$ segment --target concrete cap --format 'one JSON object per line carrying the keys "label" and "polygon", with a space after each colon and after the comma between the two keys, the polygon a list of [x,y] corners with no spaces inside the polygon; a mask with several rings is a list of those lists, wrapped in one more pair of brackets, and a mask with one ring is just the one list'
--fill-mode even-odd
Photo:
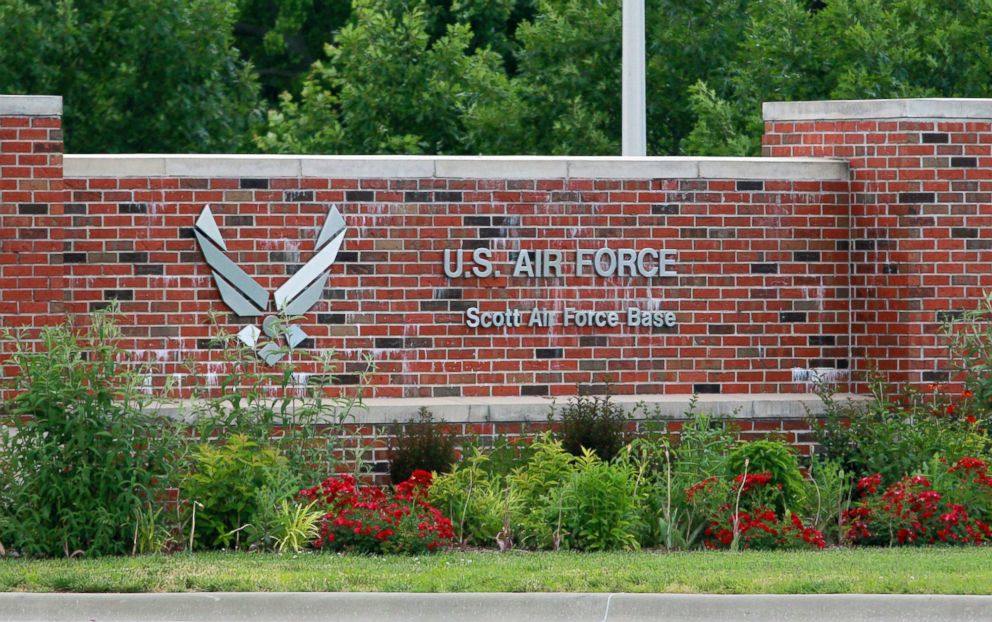
{"label": "concrete cap", "polygon": [[975,119],[992,120],[992,99],[938,98],[918,98],[914,99],[846,100],[783,102],[765,102],[762,109],[764,121],[845,120],[890,119]]}
{"label": "concrete cap", "polygon": [[63,113],[62,96],[12,95],[0,95],[0,116],[59,116]]}
{"label": "concrete cap", "polygon": [[500,156],[294,156],[264,155],[162,155],[158,154],[88,155],[67,155],[63,156],[65,176],[70,178],[127,177],[190,177],[199,178],[222,177],[278,177],[363,178],[579,179],[717,179],[844,181],[848,179],[848,167],[845,161],[816,158],[651,157],[647,158],[605,157]]}
{"label": "concrete cap", "polygon": [[[355,405],[351,412],[356,423],[371,424],[383,424],[406,421],[415,418],[420,407],[426,407],[432,412],[435,421],[458,423],[502,423],[546,421],[552,412],[559,414],[570,398],[512,397],[474,398],[453,397],[449,398],[372,398]],[[809,415],[823,413],[823,402],[816,394],[805,393],[801,394],[705,394],[697,396],[696,412],[729,419],[802,419]],[[637,419],[655,418],[667,420],[686,419],[691,395],[643,395],[639,396],[613,396],[612,401]],[[163,402],[151,405],[148,409],[170,417],[188,416],[192,410],[190,402]],[[834,397],[841,403],[861,404],[869,398],[843,393]]]}

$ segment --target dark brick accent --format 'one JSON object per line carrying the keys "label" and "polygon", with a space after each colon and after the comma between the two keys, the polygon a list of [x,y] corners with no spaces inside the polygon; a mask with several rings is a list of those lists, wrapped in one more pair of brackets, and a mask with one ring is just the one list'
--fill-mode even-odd
{"label": "dark brick accent", "polygon": [[358,261],[358,253],[355,251],[340,251],[337,256],[336,263],[354,263]]}
{"label": "dark brick accent", "polygon": [[147,263],[149,259],[149,256],[147,252],[123,252],[118,254],[118,261],[121,263]]}
{"label": "dark brick accent", "polygon": [[978,238],[979,236],[978,229],[973,227],[956,227],[951,229],[952,238]]}
{"label": "dark brick accent", "polygon": [[721,388],[720,384],[712,383],[697,383],[693,385],[693,392],[697,394],[718,394],[721,392]]}
{"label": "dark brick accent", "polygon": [[534,351],[537,359],[558,359],[563,358],[564,355],[563,348],[539,348]]}
{"label": "dark brick accent", "polygon": [[147,203],[121,203],[118,207],[119,213],[126,214],[146,214],[148,211],[148,207]]}
{"label": "dark brick accent", "polygon": [[492,224],[490,216],[466,216],[463,220],[463,224],[466,226],[477,227],[486,227]]}
{"label": "dark brick accent", "polygon": [[284,201],[289,202],[310,202],[314,201],[314,192],[311,190],[286,190],[284,193]]}
{"label": "dark brick accent", "polygon": [[374,201],[374,192],[372,191],[349,190],[345,192],[346,201],[352,202],[369,201]]}
{"label": "dark brick accent", "polygon": [[786,323],[803,322],[807,322],[807,316],[806,312],[799,312],[794,311],[790,312],[780,312],[779,315],[780,322]]}
{"label": "dark brick accent", "polygon": [[224,344],[223,341],[210,338],[196,338],[196,348],[199,350],[219,350],[224,348]]}
{"label": "dark brick accent", "polygon": [[654,204],[652,207],[652,215],[677,215],[679,212],[679,206],[676,204]]}
{"label": "dark brick accent", "polygon": [[403,348],[403,339],[396,337],[378,337],[374,339],[376,349],[396,349]]}
{"label": "dark brick accent", "polygon": [[944,144],[949,143],[949,133],[922,133],[921,142],[925,144]]}
{"label": "dark brick accent", "polygon": [[436,191],[434,194],[435,201],[440,202],[462,202],[462,192],[456,191]]}
{"label": "dark brick accent", "polygon": [[926,371],[922,373],[922,380],[925,382],[936,383],[945,382],[950,379],[950,373],[946,371]]}
{"label": "dark brick accent", "polygon": [[817,262],[821,260],[821,256],[820,252],[816,251],[795,251],[794,254],[794,260],[798,262]]}
{"label": "dark brick accent", "polygon": [[104,300],[131,301],[134,299],[134,294],[133,290],[104,290]]}
{"label": "dark brick accent", "polygon": [[471,249],[473,250],[477,248],[490,248],[490,240],[482,239],[462,239],[462,249]]}
{"label": "dark brick accent", "polygon": [[404,193],[404,202],[429,202],[432,200],[430,192],[420,191],[408,191]]}
{"label": "dark brick accent", "polygon": [[763,190],[764,186],[762,181],[755,181],[745,180],[743,181],[736,181],[736,187],[737,191],[750,191]]}
{"label": "dark brick accent", "polygon": [[451,299],[462,299],[462,290],[457,288],[441,288],[433,290],[433,297],[438,300]]}
{"label": "dark brick accent", "polygon": [[86,214],[87,209],[85,204],[77,203],[67,203],[64,207],[64,213],[67,215],[82,215]]}
{"label": "dark brick accent", "polygon": [[232,227],[249,227],[254,225],[254,217],[250,215],[230,215],[224,217],[225,226]]}
{"label": "dark brick accent", "polygon": [[751,264],[751,273],[756,274],[778,274],[778,265],[771,263],[759,263],[757,264]]}
{"label": "dark brick accent", "polygon": [[931,192],[902,192],[898,194],[898,202],[901,204],[924,203],[935,203],[935,193]]}
{"label": "dark brick accent", "polygon": [[86,253],[63,253],[63,263],[85,263],[87,258]]}
{"label": "dark brick accent", "polygon": [[969,168],[977,167],[977,157],[952,157],[950,161],[952,167],[956,167]]}
{"label": "dark brick accent", "polygon": [[855,240],[854,247],[854,251],[871,251],[875,250],[876,246],[876,240],[870,239],[861,239]]}
{"label": "dark brick accent", "polygon": [[936,321],[942,323],[953,321],[960,319],[964,314],[964,312],[960,310],[952,310],[948,311],[947,310],[943,311],[937,311],[936,316]]}
{"label": "dark brick accent", "polygon": [[318,314],[317,319],[318,323],[327,324],[345,324],[345,314],[341,313],[328,313],[326,314]]}
{"label": "dark brick accent", "polygon": [[355,385],[359,384],[361,378],[360,374],[340,374],[332,376],[332,383],[335,385]]}
{"label": "dark brick accent", "polygon": [[521,388],[521,396],[545,396],[549,395],[549,387],[546,385],[523,385]]}
{"label": "dark brick accent", "polygon": [[191,239],[195,238],[194,231],[194,227],[184,227],[179,229],[179,235],[180,239]]}
{"label": "dark brick accent", "polygon": [[708,333],[716,335],[727,335],[734,334],[735,330],[734,325],[726,324],[712,324],[708,326]]}
{"label": "dark brick accent", "polygon": [[142,276],[156,276],[164,274],[164,267],[160,264],[140,264],[135,266],[135,275]]}
{"label": "dark brick accent", "polygon": [[240,189],[269,189],[269,180],[265,178],[244,178],[240,180]]}
{"label": "dark brick accent", "polygon": [[431,388],[432,397],[461,397],[461,387],[455,386],[435,386]]}
{"label": "dark brick accent", "polygon": [[39,203],[22,203],[18,205],[18,213],[24,215],[44,215],[48,213],[48,208],[47,204]]}
{"label": "dark brick accent", "polygon": [[898,274],[899,270],[897,264],[885,264],[882,268],[882,274]]}
{"label": "dark brick accent", "polygon": [[501,238],[506,236],[506,232],[505,229],[497,228],[480,228],[479,233],[480,237],[487,238]]}
{"label": "dark brick accent", "polygon": [[810,346],[832,346],[836,345],[836,338],[832,335],[812,335],[808,337],[808,342]]}
{"label": "dark brick accent", "polygon": [[966,242],[966,249],[971,250],[985,250],[992,249],[992,239],[967,239]]}

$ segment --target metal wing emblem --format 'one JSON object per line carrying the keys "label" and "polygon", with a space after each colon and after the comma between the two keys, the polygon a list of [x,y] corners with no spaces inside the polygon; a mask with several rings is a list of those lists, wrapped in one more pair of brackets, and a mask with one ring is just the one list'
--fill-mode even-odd
{"label": "metal wing emblem", "polygon": [[[194,235],[207,263],[211,268],[215,283],[225,304],[239,317],[257,317],[265,314],[269,306],[269,293],[226,255],[227,247],[209,206],[205,206],[195,222]],[[319,299],[329,277],[328,269],[336,258],[346,233],[346,224],[336,206],[331,206],[315,242],[315,255],[277,289],[274,296],[276,311],[288,315],[301,315],[307,313]],[[255,326],[246,326],[238,335],[248,346],[254,347],[260,332]],[[299,327],[290,325],[286,339],[292,349],[307,336]],[[273,357],[273,344],[269,344],[258,353],[271,365],[281,357]],[[274,326],[276,317],[268,317],[263,323],[263,328],[270,337],[276,337]]]}

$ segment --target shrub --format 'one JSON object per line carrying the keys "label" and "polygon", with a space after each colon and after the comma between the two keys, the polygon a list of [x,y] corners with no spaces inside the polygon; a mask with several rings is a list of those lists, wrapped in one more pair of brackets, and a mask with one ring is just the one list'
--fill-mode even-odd
{"label": "shrub", "polygon": [[685,490],[687,502],[706,518],[703,543],[706,548],[760,549],[810,547],[823,548],[825,543],[821,532],[813,527],[807,526],[799,515],[787,511],[776,511],[769,503],[781,498],[781,493],[774,483],[771,473],[740,474],[732,479],[718,476],[708,477]]}
{"label": "shrub", "polygon": [[433,482],[429,494],[429,501],[441,510],[445,516],[451,517],[459,543],[487,546],[495,544],[507,518],[518,509],[517,499],[504,484],[504,477],[489,473],[490,456],[476,449],[459,463],[454,466],[450,473],[438,476]]}
{"label": "shrub", "polygon": [[931,478],[924,475],[905,476],[890,486],[884,488],[882,475],[878,474],[862,478],[856,486],[861,497],[854,506],[844,514],[848,540],[854,543],[900,545],[945,543],[982,545],[992,542],[992,506],[992,477],[985,462],[966,456],[947,467],[945,462],[941,468],[931,467],[936,477]]}
{"label": "shrub", "polygon": [[516,544],[525,548],[549,548],[553,546],[554,526],[557,522],[559,503],[555,495],[570,478],[575,469],[576,457],[565,450],[561,442],[553,438],[548,432],[533,441],[533,453],[525,464],[513,470],[508,479],[510,494],[517,498],[517,509],[511,517],[512,536]]}
{"label": "shrub", "polygon": [[181,484],[181,496],[190,502],[192,544],[200,548],[239,548],[253,543],[254,538],[246,537],[258,528],[260,518],[276,500],[292,497],[293,482],[289,472],[287,459],[273,447],[263,447],[241,435],[232,435],[221,445],[202,444],[193,453],[190,471]]}
{"label": "shrub", "polygon": [[768,473],[775,487],[770,489],[772,498],[770,502],[780,514],[787,510],[794,511],[799,509],[805,497],[805,484],[793,449],[783,442],[768,440],[758,440],[740,445],[728,456],[726,468],[728,474],[733,476],[745,473],[745,464],[749,473]]}
{"label": "shrub", "polygon": [[556,494],[560,496],[560,513],[554,537],[555,548],[560,544],[567,548],[594,551],[640,548],[637,536],[640,529],[637,497],[638,479],[628,464],[604,462],[590,452],[577,460],[575,470],[563,488]]}
{"label": "shrub", "polygon": [[934,457],[942,456],[952,461],[968,456],[982,456],[987,454],[990,444],[987,430],[939,391],[934,390],[928,395],[911,393],[901,400],[893,400],[887,387],[876,379],[871,381],[872,399],[866,404],[852,402],[840,403],[825,391],[820,391],[825,407],[823,421],[813,421],[813,429],[823,457],[838,462],[844,470],[859,478],[879,473],[886,485],[897,482],[904,474],[917,472]]}
{"label": "shrub", "polygon": [[[111,310],[92,314],[90,324],[77,333],[69,323],[41,329],[37,350],[14,334],[4,335],[12,344],[10,362],[20,370],[11,383],[18,394],[5,406],[13,427],[0,426],[0,541],[23,554],[35,556],[123,554],[135,549],[140,523],[147,526],[173,480],[179,444],[178,428],[170,421],[146,412],[145,374],[117,344],[121,334]],[[158,536],[149,535],[148,543],[159,540]]]}
{"label": "shrub", "polygon": [[[575,456],[582,456],[584,448],[595,452],[597,456],[606,461],[612,460],[628,440],[626,428],[630,416],[621,407],[613,402],[608,394],[604,396],[579,396],[571,399],[558,416],[560,420],[560,430],[556,436],[560,439],[565,450]],[[554,421],[554,409],[548,421]]]}
{"label": "shrub", "polygon": [[365,553],[399,553],[418,554],[434,551],[450,544],[454,537],[452,522],[428,502],[428,497],[433,475],[425,471],[416,471],[409,479],[389,489],[372,486],[359,486],[352,475],[334,476],[324,480],[320,485],[300,491],[300,498],[324,512],[319,534],[312,546],[319,549]]}
{"label": "shrub", "polygon": [[404,424],[393,426],[393,438],[390,449],[389,466],[391,478],[394,483],[405,482],[411,477],[413,472],[419,470],[441,473],[448,472],[455,460],[455,449],[456,439],[452,435],[444,433],[433,419],[433,414],[425,407],[420,407],[416,420],[412,419]]}
{"label": "shrub", "polygon": [[[298,489],[315,480],[318,474],[333,471],[353,461],[356,472],[364,468],[365,445],[346,442],[350,434],[345,425],[353,421],[353,408],[361,403],[363,387],[368,374],[375,368],[370,358],[364,361],[365,371],[359,374],[359,381],[354,393],[334,397],[339,388],[333,386],[342,367],[334,351],[321,350],[311,354],[306,350],[290,350],[284,345],[280,350],[287,356],[273,369],[259,364],[257,352],[243,343],[233,334],[217,326],[217,314],[210,314],[210,320],[216,334],[210,341],[218,350],[222,361],[207,364],[208,374],[196,363],[189,363],[192,393],[186,418],[194,422],[192,429],[193,441],[198,443],[221,442],[230,435],[244,436],[259,447],[271,447],[286,457],[293,488]],[[280,339],[289,332],[288,318],[280,317],[274,325],[275,335]],[[308,364],[317,370],[311,374],[299,371],[300,357],[309,358]]]}

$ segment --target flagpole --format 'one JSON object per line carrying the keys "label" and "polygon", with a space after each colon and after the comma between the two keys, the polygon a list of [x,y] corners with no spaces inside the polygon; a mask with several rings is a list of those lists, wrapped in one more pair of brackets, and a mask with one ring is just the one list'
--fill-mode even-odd
{"label": "flagpole", "polygon": [[646,156],[646,98],[645,63],[645,33],[644,0],[623,0],[622,19],[622,156]]}

